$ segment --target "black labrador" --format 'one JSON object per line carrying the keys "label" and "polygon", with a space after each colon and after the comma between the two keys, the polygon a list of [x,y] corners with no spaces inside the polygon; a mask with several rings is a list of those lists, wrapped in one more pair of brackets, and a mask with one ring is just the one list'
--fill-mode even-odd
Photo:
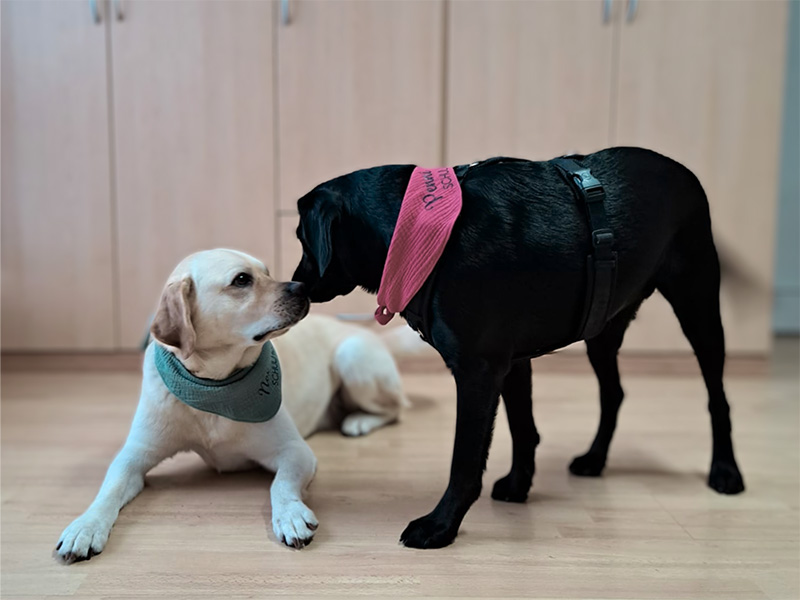
{"label": "black labrador", "polygon": [[[531,358],[575,341],[577,320],[583,312],[587,285],[587,257],[592,250],[586,211],[552,161],[537,162],[509,159],[472,164],[460,178],[464,206],[435,272],[402,315],[441,354],[457,383],[457,422],[449,485],[432,513],[410,522],[400,538],[407,547],[436,548],[451,544],[469,507],[479,497],[499,396],[504,400],[513,441],[513,459],[510,473],[495,483],[492,498],[522,503],[527,498],[535,468],[535,451],[540,439],[532,415]],[[708,392],[714,448],[707,484],[719,493],[736,494],[745,488],[732,448],[730,415],[722,380],[725,353],[719,301],[720,267],[712,236],[708,200],[697,178],[684,166],[651,150],[619,147],[605,150],[579,158],[605,188],[607,219],[615,235],[618,260],[616,283],[604,330],[586,342],[589,359],[599,380],[601,409],[599,429],[589,451],[573,460],[569,468],[575,475],[596,476],[603,470],[623,396],[616,358],[627,327],[642,302],[658,289],[671,304],[698,359]],[[304,255],[292,279],[305,283],[312,302],[326,302],[359,286],[372,293],[378,291],[387,251],[413,165],[393,165],[361,170],[321,184],[298,201],[300,224],[297,231]]]}

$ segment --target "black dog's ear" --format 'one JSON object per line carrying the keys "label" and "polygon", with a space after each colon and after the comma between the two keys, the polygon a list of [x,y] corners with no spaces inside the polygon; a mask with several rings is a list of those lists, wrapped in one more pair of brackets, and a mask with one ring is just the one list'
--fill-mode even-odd
{"label": "black dog's ear", "polygon": [[332,229],[334,222],[339,215],[339,211],[333,198],[318,198],[302,220],[305,241],[317,265],[320,278],[329,266],[332,259]]}
{"label": "black dog's ear", "polygon": [[319,275],[321,278],[330,264],[332,257],[331,229],[333,218],[326,214],[321,214],[316,210],[311,222],[312,233],[308,241],[318,267]]}

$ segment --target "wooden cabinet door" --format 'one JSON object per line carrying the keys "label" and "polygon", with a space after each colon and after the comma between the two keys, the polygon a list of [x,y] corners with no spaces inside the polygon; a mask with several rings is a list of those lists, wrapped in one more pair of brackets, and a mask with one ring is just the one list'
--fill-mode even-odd
{"label": "wooden cabinet door", "polygon": [[229,2],[174,2],[124,1],[124,19],[113,21],[112,35],[114,119],[115,124],[118,256],[122,347],[135,347],[142,340],[162,287],[173,267],[185,256],[194,251],[217,247],[230,247],[251,253],[271,266],[274,257],[273,102],[273,31],[276,3],[256,0]]}
{"label": "wooden cabinet door", "polygon": [[[774,237],[782,90],[786,54],[787,4],[781,1],[758,1],[718,2],[696,0],[684,2],[640,2],[634,19],[622,25],[620,40],[619,84],[615,144],[643,146],[659,151],[689,167],[699,178],[710,200],[714,236],[723,257],[751,281],[729,285],[723,274],[722,309],[728,350],[740,353],[764,353],[769,349]],[[624,349],[651,350],[690,349],[667,302],[657,294],[644,305],[626,337]]]}
{"label": "wooden cabinet door", "polygon": [[[278,26],[279,159],[280,179],[279,276],[289,278],[301,255],[294,231],[297,225],[296,201],[317,184],[356,169],[385,164],[409,163],[435,166],[442,162],[442,130],[444,3],[439,0],[425,2],[400,0],[370,1],[323,1],[289,0],[289,22]],[[371,313],[376,306],[374,298],[359,291],[314,309],[332,313]]]}
{"label": "wooden cabinet door", "polygon": [[571,152],[586,153],[606,147],[609,139],[614,29],[619,22],[610,15],[604,20],[602,2],[535,2],[497,0],[453,2],[449,5],[447,71],[446,164],[460,164],[498,155],[512,156],[540,160]]}
{"label": "wooden cabinet door", "polygon": [[2,350],[112,349],[114,342],[112,290],[112,260],[108,109],[106,67],[106,26],[94,21],[87,1],[7,1],[0,3],[2,30]]}

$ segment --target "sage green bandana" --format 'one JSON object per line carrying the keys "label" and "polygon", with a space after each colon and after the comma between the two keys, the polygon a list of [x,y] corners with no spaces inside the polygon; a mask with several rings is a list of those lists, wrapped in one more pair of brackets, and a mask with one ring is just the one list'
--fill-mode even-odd
{"label": "sage green bandana", "polygon": [[167,389],[182,402],[195,409],[216,414],[236,421],[258,423],[270,420],[279,410],[281,403],[281,371],[278,357],[272,344],[266,342],[258,359],[252,366],[240,369],[224,380],[215,380],[196,377],[188,371],[175,355],[158,344],[155,345],[155,365]]}

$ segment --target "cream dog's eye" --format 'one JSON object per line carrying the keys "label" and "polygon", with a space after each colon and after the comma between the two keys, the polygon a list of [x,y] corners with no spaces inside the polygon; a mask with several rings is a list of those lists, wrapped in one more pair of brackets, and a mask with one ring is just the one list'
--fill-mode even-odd
{"label": "cream dog's eye", "polygon": [[253,282],[253,278],[250,274],[242,272],[236,275],[231,283],[231,286],[241,288],[250,286]]}

